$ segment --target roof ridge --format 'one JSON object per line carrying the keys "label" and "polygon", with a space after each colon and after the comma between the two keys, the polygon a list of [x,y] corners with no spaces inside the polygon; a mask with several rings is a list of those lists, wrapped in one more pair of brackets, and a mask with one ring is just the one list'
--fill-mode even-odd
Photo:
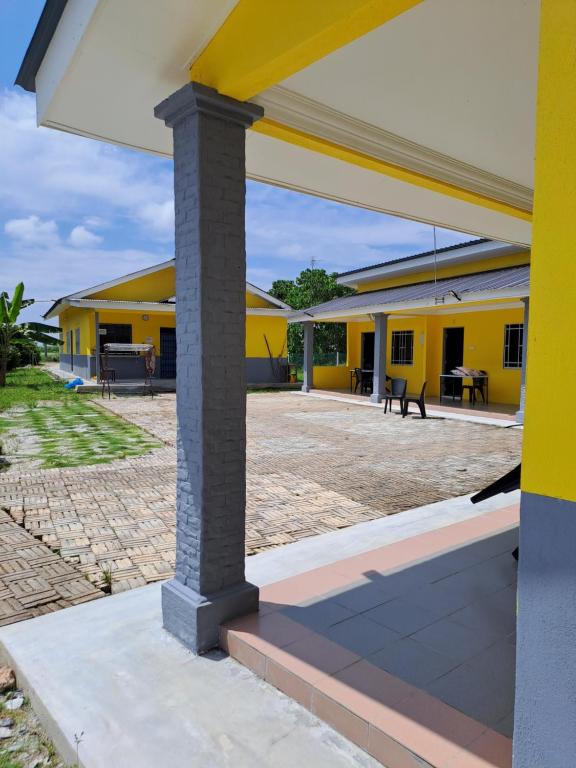
{"label": "roof ridge", "polygon": [[488,238],[477,238],[475,239],[443,247],[401,257],[372,265],[338,273],[337,277],[341,277],[402,262],[409,260],[446,252],[475,245],[491,242],[498,242]]}

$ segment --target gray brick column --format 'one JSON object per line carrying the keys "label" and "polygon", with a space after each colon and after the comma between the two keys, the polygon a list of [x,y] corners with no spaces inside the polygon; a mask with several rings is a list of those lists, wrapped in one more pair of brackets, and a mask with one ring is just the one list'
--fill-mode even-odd
{"label": "gray brick column", "polygon": [[314,322],[303,322],[304,342],[303,378],[302,392],[310,392],[313,387],[313,358],[314,336]]}
{"label": "gray brick column", "polygon": [[177,511],[176,576],[162,587],[163,625],[194,652],[203,652],[218,644],[218,626],[224,621],[258,609],[258,588],[245,581],[245,482],[246,478],[245,295],[245,129],[263,115],[259,106],[234,100],[196,83],[187,84],[155,108],[155,115],[173,129],[174,155],[177,355]]}
{"label": "gray brick column", "polygon": [[382,402],[385,393],[386,377],[387,335],[387,329],[388,315],[379,313],[374,315],[375,330],[374,347],[374,359],[373,390],[369,400],[378,403]]}
{"label": "gray brick column", "polygon": [[520,400],[519,409],[514,416],[517,423],[524,424],[525,393],[526,389],[526,374],[527,358],[528,336],[529,312],[529,296],[522,299],[524,306],[523,333],[522,359]]}

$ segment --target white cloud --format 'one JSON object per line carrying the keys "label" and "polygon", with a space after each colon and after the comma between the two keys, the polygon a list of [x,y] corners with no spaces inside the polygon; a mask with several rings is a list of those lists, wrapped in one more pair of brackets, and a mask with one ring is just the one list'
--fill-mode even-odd
{"label": "white cloud", "polygon": [[90,231],[85,227],[81,225],[78,225],[71,230],[68,240],[71,245],[76,248],[89,248],[97,246],[103,239],[102,237]]}
{"label": "white cloud", "polygon": [[172,198],[161,203],[150,202],[140,207],[136,212],[138,219],[146,225],[151,230],[157,233],[158,235],[167,239],[172,239],[174,230],[174,203]]}
{"label": "white cloud", "polygon": [[[433,248],[433,228],[429,225],[299,194],[250,182],[248,186],[247,228],[247,252],[251,267],[273,267],[274,275],[269,281],[262,277],[262,287],[268,287],[274,279],[295,276],[302,269],[312,265],[331,271],[340,271],[382,262],[390,259]],[[437,245],[441,247],[470,239],[468,235],[443,229],[437,229]]]}
{"label": "white cloud", "polygon": [[30,245],[38,245],[44,247],[53,246],[59,242],[58,227],[54,220],[43,221],[37,215],[31,215],[25,218],[8,220],[4,226],[4,230],[7,235],[13,239],[22,243]]}
{"label": "white cloud", "polygon": [[14,216],[33,212],[45,218],[86,218],[86,209],[90,210],[89,220],[103,223],[108,218],[122,216],[149,236],[166,238],[173,192],[171,162],[70,134],[36,126],[34,96],[10,90],[0,91],[0,204]]}

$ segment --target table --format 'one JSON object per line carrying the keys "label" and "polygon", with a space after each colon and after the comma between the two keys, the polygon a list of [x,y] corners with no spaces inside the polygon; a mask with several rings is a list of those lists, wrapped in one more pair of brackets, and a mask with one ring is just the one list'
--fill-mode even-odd
{"label": "table", "polygon": [[[485,401],[486,405],[488,402],[488,375],[471,375],[467,376],[454,374],[440,374],[440,383],[439,398],[441,403],[443,397],[451,397],[443,393],[443,379],[452,379],[452,400],[454,401],[456,397],[455,392],[454,380],[458,380],[462,382],[466,379],[479,380],[483,380],[482,384],[484,393]],[[473,397],[471,404],[475,404],[475,398]],[[459,399],[463,400],[462,395]]]}
{"label": "table", "polygon": [[[350,391],[353,392],[355,388],[353,383],[357,369],[350,369]],[[361,373],[364,374],[368,374],[373,376],[374,371],[372,370],[374,369],[360,369]]]}

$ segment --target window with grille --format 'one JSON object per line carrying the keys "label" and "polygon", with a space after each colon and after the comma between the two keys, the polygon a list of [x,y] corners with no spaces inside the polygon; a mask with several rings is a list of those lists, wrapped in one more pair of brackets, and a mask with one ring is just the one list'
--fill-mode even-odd
{"label": "window with grille", "polygon": [[414,332],[410,330],[408,331],[392,331],[391,362],[392,365],[413,365],[413,350]]}
{"label": "window with grille", "polygon": [[523,334],[524,328],[523,324],[505,324],[504,351],[504,368],[522,368],[523,346]]}

